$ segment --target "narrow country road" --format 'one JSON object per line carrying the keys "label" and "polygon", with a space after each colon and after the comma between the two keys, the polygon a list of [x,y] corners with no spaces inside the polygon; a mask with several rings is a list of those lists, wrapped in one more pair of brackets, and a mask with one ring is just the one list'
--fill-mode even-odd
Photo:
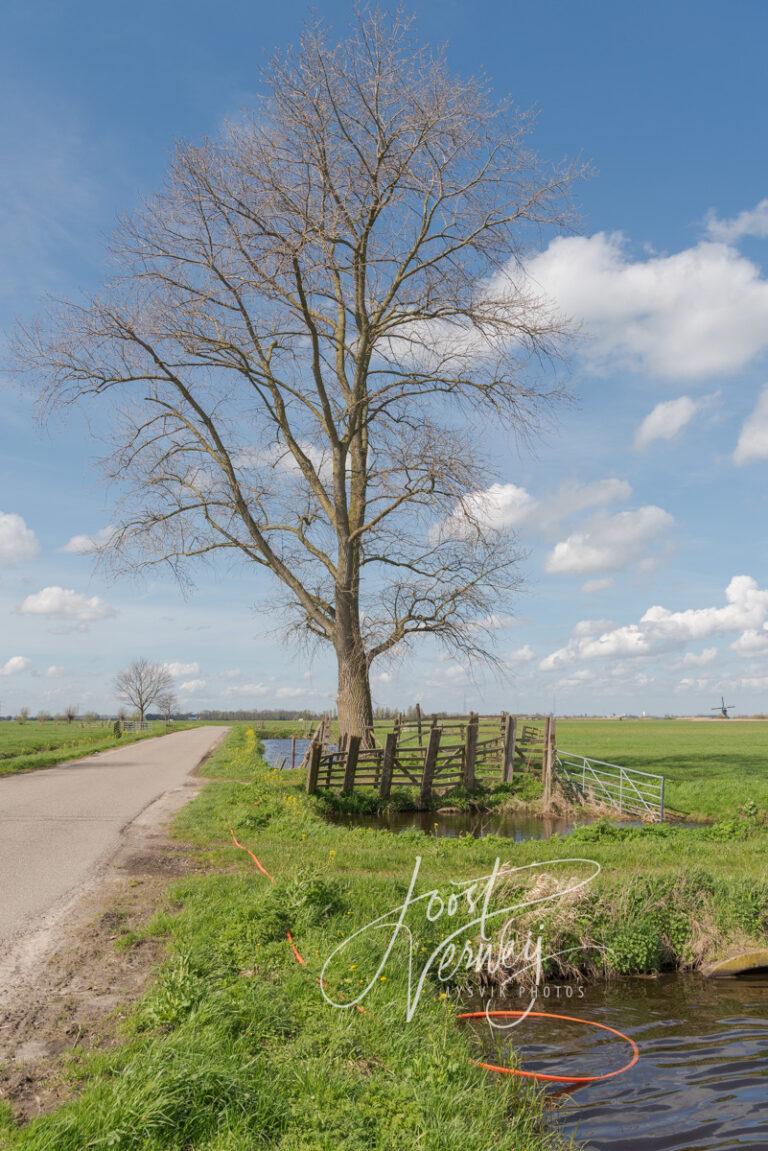
{"label": "narrow country road", "polygon": [[226,732],[223,727],[201,727],[129,744],[101,754],[56,767],[0,779],[0,957],[12,942],[34,929],[42,918],[77,892],[120,845],[121,833],[150,803],[181,784]]}

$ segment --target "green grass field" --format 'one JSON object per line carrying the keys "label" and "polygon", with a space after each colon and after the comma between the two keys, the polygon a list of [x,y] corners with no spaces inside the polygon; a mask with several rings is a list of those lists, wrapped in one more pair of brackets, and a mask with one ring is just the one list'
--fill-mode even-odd
{"label": "green grass field", "polygon": [[[0,723],[0,776],[49,766],[111,748],[117,745],[111,722],[99,723],[44,721],[30,721],[23,723],[4,721]],[[164,734],[166,729],[165,724],[158,721],[143,733],[123,733],[119,743],[132,742],[137,739]]]}
{"label": "green grass field", "polygon": [[[167,957],[148,993],[124,1018],[120,1042],[91,1054],[74,1051],[66,1073],[77,1098],[20,1129],[0,1108],[0,1145],[12,1151],[74,1151],[105,1146],[127,1151],[402,1151],[552,1151],[563,1146],[557,1135],[543,1128],[541,1099],[511,1078],[490,1076],[472,1064],[472,1035],[454,1021],[460,987],[430,978],[412,1023],[404,1023],[407,965],[403,947],[376,979],[384,939],[378,931],[366,934],[330,977],[335,998],[349,1000],[375,975],[363,1013],[333,1009],[321,999],[317,980],[324,961],[340,942],[403,899],[417,854],[423,858],[418,891],[455,891],[454,881],[486,875],[497,856],[518,866],[544,860],[565,860],[570,878],[587,858],[603,865],[597,888],[566,905],[544,924],[547,954],[588,941],[602,969],[620,975],[697,964],[728,949],[765,941],[768,915],[767,832],[755,819],[739,821],[739,827],[678,828],[668,825],[618,829],[600,823],[563,838],[516,844],[495,837],[443,839],[412,831],[400,833],[332,825],[322,818],[319,801],[305,795],[300,772],[265,770],[252,731],[239,727],[208,763],[205,772],[217,779],[177,816],[176,833],[204,851],[210,873],[186,878],[172,887],[166,906],[147,927],[115,941],[121,950],[139,947],[148,935],[167,940]],[[230,827],[276,878],[272,886],[231,843]],[[446,928],[422,924],[427,954]],[[307,966],[297,964],[284,936],[292,930]],[[531,912],[541,924],[543,908]]]}
{"label": "green grass field", "polygon": [[667,780],[667,804],[669,809],[693,818],[720,819],[736,816],[744,806],[756,805],[763,813],[768,813],[768,721],[608,720],[558,720],[556,741],[561,749],[637,769],[664,775]]}

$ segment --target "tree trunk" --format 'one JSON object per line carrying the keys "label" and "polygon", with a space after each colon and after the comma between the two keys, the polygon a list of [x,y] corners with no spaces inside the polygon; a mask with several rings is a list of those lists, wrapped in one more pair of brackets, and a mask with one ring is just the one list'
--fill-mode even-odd
{"label": "tree trunk", "polygon": [[367,658],[361,640],[353,637],[346,642],[341,636],[336,646],[338,666],[338,690],[337,701],[339,728],[339,736],[360,736],[363,748],[371,745],[373,717]]}

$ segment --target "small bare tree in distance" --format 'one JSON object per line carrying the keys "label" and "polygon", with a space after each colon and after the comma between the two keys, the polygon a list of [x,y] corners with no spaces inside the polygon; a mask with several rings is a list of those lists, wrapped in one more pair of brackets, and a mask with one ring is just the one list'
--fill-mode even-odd
{"label": "small bare tree in distance", "polygon": [[174,713],[178,708],[178,701],[174,691],[170,689],[157,696],[157,706],[166,724],[170,724]]}
{"label": "small bare tree in distance", "polygon": [[69,725],[77,718],[79,708],[77,705],[69,705],[65,708],[64,715]]}
{"label": "small bare tree in distance", "polygon": [[85,306],[72,304],[19,336],[22,363],[39,377],[49,406],[111,394],[116,445],[108,467],[127,493],[111,549],[120,567],[166,564],[185,579],[189,560],[223,554],[272,572],[292,630],[332,646],[337,664],[340,731],[363,734],[372,721],[370,670],[374,661],[428,634],[464,657],[493,658],[483,622],[517,585],[519,555],[510,536],[491,529],[477,494],[494,478],[481,453],[488,423],[525,434],[535,428],[543,405],[561,393],[541,363],[557,351],[566,327],[525,280],[522,260],[541,240],[541,229],[568,221],[566,196],[575,168],[545,168],[527,145],[531,117],[492,103],[482,84],[450,75],[443,56],[415,43],[408,21],[374,12],[361,14],[349,39],[329,47],[319,26],[303,36],[299,52],[275,58],[266,78],[268,94],[258,111],[232,122],[220,139],[179,147],[165,190],[120,229],[114,249],[120,275],[103,295]]}
{"label": "small bare tree in distance", "polygon": [[160,701],[165,696],[173,693],[173,680],[165,666],[141,658],[134,661],[115,677],[115,694],[121,700],[131,705],[138,713],[140,721],[144,722],[147,710],[152,704]]}

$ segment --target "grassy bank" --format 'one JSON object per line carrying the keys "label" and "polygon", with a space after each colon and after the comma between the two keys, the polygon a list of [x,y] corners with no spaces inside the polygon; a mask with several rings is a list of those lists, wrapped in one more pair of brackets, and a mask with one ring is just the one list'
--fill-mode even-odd
{"label": "grassy bank", "polygon": [[[91,724],[39,721],[21,723],[6,721],[0,723],[0,776],[38,769],[77,759],[121,745],[166,734],[166,724],[161,722],[151,724],[145,732],[127,732],[116,738],[112,724]],[[174,725],[173,730],[180,730],[190,724]]]}
{"label": "grassy bank", "polygon": [[[317,981],[322,962],[339,939],[401,900],[414,857],[414,844],[371,833],[362,836],[326,825],[303,795],[294,773],[267,772],[254,753],[254,738],[240,728],[205,768],[218,778],[179,816],[176,833],[204,849],[213,872],[175,885],[167,909],[148,930],[168,938],[168,958],[151,992],[132,1013],[118,1049],[71,1060],[70,1073],[80,1094],[75,1101],[19,1130],[6,1123],[3,1147],[31,1151],[72,1151],[94,1147],[156,1151],[162,1149],[228,1151],[273,1148],[283,1151],[408,1151],[415,1147],[437,1151],[543,1151],[559,1141],[542,1130],[540,1105],[512,1079],[491,1080],[470,1062],[471,1036],[454,1023],[452,1005],[431,985],[412,1023],[403,1021],[404,965],[391,964],[360,1012],[332,1009],[321,997]],[[272,887],[228,840],[230,824],[277,877]],[[340,995],[356,985],[366,958],[366,947],[334,980]],[[295,961],[284,937],[290,925],[308,963],[304,969]],[[434,856],[432,870],[445,877],[448,862]],[[125,937],[120,947],[138,946],[137,937]],[[381,941],[370,939],[370,963]]]}
{"label": "grassy bank", "polygon": [[[587,873],[593,860],[604,869],[595,886],[534,912],[543,926],[545,954],[574,947],[567,960],[548,964],[551,974],[581,966],[596,975],[620,975],[696,965],[726,949],[767,942],[768,886],[765,863],[768,834],[752,819],[739,820],[704,829],[589,827],[563,839],[517,845],[505,839],[448,839],[328,825],[317,800],[305,797],[299,773],[269,771],[258,759],[253,732],[239,728],[205,768],[216,779],[177,818],[176,833],[203,850],[212,872],[174,885],[166,909],[146,930],[168,940],[167,959],[152,989],[132,1013],[117,1049],[71,1061],[70,1073],[80,1094],[75,1101],[19,1130],[7,1125],[4,1146],[15,1151],[109,1147],[130,1151],[245,1151],[272,1148],[282,1151],[409,1151],[414,1148],[442,1151],[540,1151],[558,1146],[558,1137],[542,1128],[541,1102],[514,1079],[489,1076],[471,1064],[472,1037],[454,1022],[459,990],[474,991],[474,979],[459,971],[441,983],[430,975],[413,1020],[406,1024],[407,958],[402,940],[379,976],[376,972],[385,941],[380,932],[367,933],[330,969],[327,987],[333,999],[348,1002],[372,979],[363,1012],[333,1008],[321,996],[317,980],[324,961],[341,941],[403,900],[417,853],[423,861],[417,890],[450,893],[453,882],[486,876],[497,857],[516,868],[542,860],[562,862],[531,877],[539,892]],[[415,937],[416,963],[446,934],[445,922],[422,922]],[[272,886],[228,839],[230,826],[276,878]],[[505,905],[521,897],[524,879],[507,871],[497,894]],[[292,930],[307,966],[295,962],[284,934]],[[142,942],[133,934],[117,942],[126,950]]]}

